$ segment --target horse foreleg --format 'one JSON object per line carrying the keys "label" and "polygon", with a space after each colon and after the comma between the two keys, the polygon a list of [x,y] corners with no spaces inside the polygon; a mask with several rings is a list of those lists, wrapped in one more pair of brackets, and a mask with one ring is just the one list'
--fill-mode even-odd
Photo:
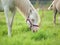
{"label": "horse foreleg", "polygon": [[11,16],[9,16],[10,14],[9,13],[9,9],[6,5],[4,8],[5,15],[6,17],[6,21],[8,29],[8,36],[11,36],[12,26],[13,18],[14,20],[15,11],[13,11]]}
{"label": "horse foreleg", "polygon": [[11,10],[11,14],[12,14],[10,18],[10,24],[12,28],[12,26],[15,14],[15,10],[13,10],[12,12]]}
{"label": "horse foreleg", "polygon": [[9,9],[8,6],[4,6],[4,11],[6,19],[6,21],[8,29],[8,36],[11,36],[11,25],[9,19],[9,15],[8,17],[9,13]]}
{"label": "horse foreleg", "polygon": [[56,17],[57,11],[58,10],[54,11],[54,21],[53,19],[55,25],[56,23]]}

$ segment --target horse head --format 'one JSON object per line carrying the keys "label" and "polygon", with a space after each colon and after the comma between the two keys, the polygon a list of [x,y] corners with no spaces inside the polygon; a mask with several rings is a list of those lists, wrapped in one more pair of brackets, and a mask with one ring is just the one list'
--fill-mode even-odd
{"label": "horse head", "polygon": [[34,32],[35,32],[39,29],[40,25],[40,19],[39,15],[36,10],[33,10],[33,9],[29,11],[29,14],[26,21],[30,29]]}

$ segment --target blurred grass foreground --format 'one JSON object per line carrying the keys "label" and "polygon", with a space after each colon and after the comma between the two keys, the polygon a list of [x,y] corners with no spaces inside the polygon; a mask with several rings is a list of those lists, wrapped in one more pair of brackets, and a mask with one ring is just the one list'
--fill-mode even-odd
{"label": "blurred grass foreground", "polygon": [[[53,21],[53,11],[49,11],[44,9],[44,11],[41,10],[41,8],[38,12],[40,15],[42,21],[41,22],[41,26],[38,32],[34,33],[28,29],[28,27],[24,19],[19,12],[16,12],[16,13],[13,24],[12,31],[12,37],[9,38],[7,35],[8,30],[7,29],[6,21],[5,16],[3,12],[0,12],[0,45],[60,45],[60,20],[59,19],[60,15],[58,13],[57,18],[57,19],[56,23],[57,21],[56,26],[54,26]],[[42,14],[43,13],[45,14]]]}

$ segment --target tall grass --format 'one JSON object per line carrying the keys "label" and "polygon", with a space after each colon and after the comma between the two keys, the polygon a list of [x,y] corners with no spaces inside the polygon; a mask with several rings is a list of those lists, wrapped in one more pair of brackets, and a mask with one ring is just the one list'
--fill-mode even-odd
{"label": "tall grass", "polygon": [[13,24],[12,31],[12,37],[9,38],[7,35],[8,30],[7,29],[6,21],[5,16],[3,12],[0,12],[0,45],[60,45],[60,24],[58,18],[59,15],[57,15],[57,21],[56,26],[54,26],[53,21],[53,12],[51,11],[44,10],[44,14],[42,17],[42,12],[40,9],[39,13],[42,18],[40,30],[39,28],[38,32],[34,33],[30,31],[24,19],[19,12],[16,12],[16,13]]}

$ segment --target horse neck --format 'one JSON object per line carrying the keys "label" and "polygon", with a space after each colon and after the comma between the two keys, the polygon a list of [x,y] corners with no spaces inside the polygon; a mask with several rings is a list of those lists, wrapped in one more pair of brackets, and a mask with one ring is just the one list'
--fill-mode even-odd
{"label": "horse neck", "polygon": [[27,17],[30,10],[31,9],[33,9],[29,0],[15,0],[17,8],[23,13],[25,17]]}
{"label": "horse neck", "polygon": [[[39,17],[37,12],[29,0],[15,0],[16,3],[16,5],[22,13],[24,14],[25,18],[27,18],[29,16],[30,10],[35,11],[37,13],[37,15],[35,15],[36,16],[38,17],[36,18],[37,21],[39,19]],[[39,21],[41,21],[39,20]],[[34,16],[34,15],[33,15]]]}

